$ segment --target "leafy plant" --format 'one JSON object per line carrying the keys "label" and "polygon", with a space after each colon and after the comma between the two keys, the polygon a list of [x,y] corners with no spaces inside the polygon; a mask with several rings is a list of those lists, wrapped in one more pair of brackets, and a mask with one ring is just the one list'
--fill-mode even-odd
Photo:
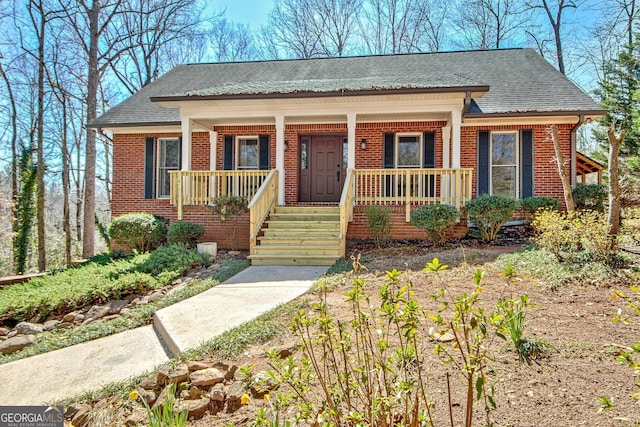
{"label": "leafy plant", "polygon": [[236,238],[238,221],[241,216],[249,211],[247,199],[244,197],[228,195],[224,195],[216,198],[212,201],[212,212],[213,216],[218,218],[221,222],[229,221],[230,226],[224,227],[232,250],[238,250],[238,243]]}
{"label": "leafy plant", "polygon": [[[172,384],[170,387],[162,404],[153,408],[150,408],[145,399],[140,399],[147,413],[149,426],[152,427],[182,427],[186,425],[188,416],[188,410],[178,411],[174,409],[175,400],[177,388],[177,384]],[[128,397],[132,400],[138,400],[140,396],[137,390],[133,390]]]}
{"label": "leafy plant", "polygon": [[[293,417],[295,425],[388,425],[424,426],[433,424],[432,413],[435,403],[429,393],[429,367],[424,353],[431,344],[428,340],[429,323],[440,335],[450,334],[455,342],[435,344],[435,349],[443,358],[443,362],[452,366],[465,378],[467,387],[467,405],[464,425],[470,427],[473,423],[473,405],[478,400],[483,398],[487,412],[496,406],[491,391],[486,386],[488,379],[484,373],[489,343],[497,333],[501,317],[497,311],[487,314],[478,306],[481,272],[476,274],[476,292],[471,296],[464,295],[451,301],[444,288],[433,298],[443,301],[441,311],[435,316],[429,316],[415,297],[412,283],[406,275],[395,270],[387,272],[386,280],[375,298],[368,293],[365,281],[356,274],[362,269],[358,260],[354,259],[354,271],[349,289],[344,296],[351,307],[349,320],[340,321],[334,317],[331,306],[327,303],[326,290],[320,292],[318,302],[312,304],[313,311],[299,311],[291,325],[292,332],[300,339],[303,356],[298,360],[291,356],[281,359],[276,351],[268,352],[271,365],[270,375],[276,383],[287,386],[293,391],[279,394],[291,405],[297,404],[297,411]],[[447,267],[435,259],[425,267],[437,274]]]}
{"label": "leafy plant", "polygon": [[151,274],[155,276],[164,273],[169,273],[173,276],[180,276],[189,270],[203,266],[207,266],[210,264],[209,257],[205,254],[198,253],[192,248],[182,243],[177,243],[167,246],[161,247],[150,253],[149,257],[137,268],[138,271]]}
{"label": "leafy plant", "polygon": [[572,193],[575,204],[577,209],[582,210],[586,209],[595,210],[602,212],[604,211],[604,203],[608,196],[607,190],[606,186],[598,184],[580,184],[573,188]]}
{"label": "leafy plant", "polygon": [[571,262],[575,263],[596,262],[612,265],[618,264],[622,261],[618,255],[617,245],[612,244],[611,237],[608,233],[609,228],[605,217],[597,211],[586,210],[563,213],[555,211],[543,210],[537,214],[532,224],[537,234],[532,240],[536,245],[553,253],[560,262]]}
{"label": "leafy plant", "polygon": [[489,242],[495,240],[502,226],[508,221],[513,218],[514,211],[518,209],[519,205],[518,201],[511,197],[500,195],[484,195],[467,202],[465,207],[469,218],[479,230],[482,241]]}
{"label": "leafy plant", "polygon": [[380,247],[388,241],[388,237],[392,227],[389,209],[383,206],[373,205],[365,208],[365,216],[367,221],[366,228],[372,233],[376,246]]}
{"label": "leafy plant", "polygon": [[33,219],[35,216],[36,166],[32,160],[31,150],[24,148],[21,153],[20,157],[19,166],[22,185],[16,201],[14,216],[15,216],[14,228],[15,236],[13,251],[15,271],[18,275],[26,273],[31,235],[31,230],[33,226]]}
{"label": "leafy plant", "polygon": [[459,221],[461,214],[459,210],[453,206],[444,204],[438,204],[434,205],[427,205],[417,208],[411,214],[411,218],[410,223],[417,228],[425,229],[436,245],[440,245],[446,241],[447,234],[455,224]]}
{"label": "leafy plant", "polygon": [[524,336],[524,331],[526,324],[527,309],[529,305],[529,301],[528,296],[524,295],[518,300],[511,298],[500,300],[499,305],[505,314],[504,328],[520,359],[530,365],[533,361],[548,353],[548,344],[543,340]]}
{"label": "leafy plant", "polygon": [[191,248],[195,248],[198,241],[204,234],[205,231],[203,226],[191,222],[183,221],[181,222],[176,222],[171,225],[168,230],[167,236],[169,243],[173,244],[176,243],[180,243],[185,244]]}
{"label": "leafy plant", "polygon": [[526,219],[531,219],[540,211],[545,209],[548,210],[555,210],[557,211],[560,207],[560,202],[556,199],[552,197],[542,196],[537,196],[535,197],[530,197],[522,199],[520,202],[521,207]]}
{"label": "leafy plant", "polygon": [[114,219],[109,229],[109,233],[111,238],[133,250],[143,253],[154,249],[166,240],[166,225],[157,217],[147,213],[129,213]]}

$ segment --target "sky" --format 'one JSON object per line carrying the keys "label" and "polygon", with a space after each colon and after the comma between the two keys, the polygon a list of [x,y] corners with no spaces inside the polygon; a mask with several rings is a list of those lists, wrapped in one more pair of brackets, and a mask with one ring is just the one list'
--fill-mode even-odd
{"label": "sky", "polygon": [[221,9],[226,8],[226,17],[230,20],[250,25],[252,28],[256,28],[266,23],[268,13],[271,9],[273,5],[273,0],[208,0],[214,4],[215,9]]}

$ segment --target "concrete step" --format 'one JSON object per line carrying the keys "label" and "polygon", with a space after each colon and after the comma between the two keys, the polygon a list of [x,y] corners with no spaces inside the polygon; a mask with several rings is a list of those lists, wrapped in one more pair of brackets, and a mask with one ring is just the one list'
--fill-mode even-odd
{"label": "concrete step", "polygon": [[252,265],[261,266],[293,266],[297,265],[302,266],[330,266],[334,264],[339,257],[333,256],[328,256],[282,255],[250,255],[249,258],[251,261]]}

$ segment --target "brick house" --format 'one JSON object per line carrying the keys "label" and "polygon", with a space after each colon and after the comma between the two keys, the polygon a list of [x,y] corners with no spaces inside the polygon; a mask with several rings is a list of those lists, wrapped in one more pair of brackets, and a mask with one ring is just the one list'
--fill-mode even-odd
{"label": "brick house", "polygon": [[369,237],[365,227],[364,208],[369,205],[385,205],[393,212],[392,238],[421,238],[426,236],[408,223],[411,210],[423,204],[446,203],[463,208],[466,201],[479,194],[505,194],[520,198],[545,195],[562,199],[562,187],[554,162],[554,150],[546,129],[556,123],[565,157],[570,160],[573,179],[577,171],[576,128],[605,113],[594,101],[531,49],[501,50],[316,59],[180,65],[92,122],[91,126],[113,135],[113,183],[112,212],[115,217],[130,212],[151,212],[175,221],[186,220],[206,226],[205,241],[217,241],[220,247],[230,247],[224,222],[212,219],[210,205],[216,197],[227,193],[250,199],[250,212],[241,219],[237,244],[250,250],[253,263],[329,264],[344,253],[346,239]]}

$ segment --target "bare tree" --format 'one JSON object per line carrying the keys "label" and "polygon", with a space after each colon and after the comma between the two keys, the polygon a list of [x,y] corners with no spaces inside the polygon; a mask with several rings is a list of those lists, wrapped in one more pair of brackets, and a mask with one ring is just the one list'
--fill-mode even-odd
{"label": "bare tree", "polygon": [[443,50],[448,37],[447,29],[450,24],[447,18],[450,15],[448,9],[450,5],[443,0],[432,0],[428,1],[423,1],[418,3],[417,15],[417,19],[420,29],[420,33],[422,37],[417,47],[419,51],[437,52]]}
{"label": "bare tree", "polygon": [[325,56],[344,56],[348,51],[354,35],[354,31],[360,10],[362,6],[362,0],[318,0],[312,3],[317,9],[317,14],[321,21],[319,43],[322,51]]}
{"label": "bare tree", "polygon": [[214,23],[209,36],[209,44],[214,52],[214,61],[219,62],[245,61],[254,59],[258,57],[257,47],[249,26],[244,24],[234,23],[224,18]]}
{"label": "bare tree", "polygon": [[530,16],[524,3],[520,0],[462,0],[458,6],[458,13],[459,19],[457,25],[461,35],[466,41],[465,47],[481,49],[498,49],[513,41],[516,36],[524,34],[524,29],[530,22]]}
{"label": "bare tree", "polygon": [[419,7],[422,2],[418,0],[366,0],[363,6],[364,12],[361,22],[361,36],[367,54],[393,54],[419,51],[418,47],[424,31],[421,24],[424,10]]}
{"label": "bare tree", "polygon": [[264,43],[268,45],[267,50],[278,58],[283,52],[285,57],[302,58],[310,58],[322,56],[322,49],[320,43],[321,34],[318,30],[315,13],[311,0],[275,0],[273,9],[269,12],[268,23],[262,32],[265,37]]}
{"label": "bare tree", "polygon": [[610,244],[615,245],[615,238],[619,232],[621,209],[621,192],[619,174],[619,157],[620,149],[624,141],[625,135],[623,131],[616,135],[613,126],[607,129],[607,133],[609,144],[608,166],[609,180],[609,193],[608,197],[609,201],[608,219],[609,231],[609,235],[613,237]]}
{"label": "bare tree", "polygon": [[568,163],[563,155],[559,139],[557,126],[555,124],[550,126],[550,127],[547,131],[553,144],[555,153],[555,160],[562,183],[566,208],[569,212],[573,211],[575,206],[573,199],[569,169],[567,166]]}

